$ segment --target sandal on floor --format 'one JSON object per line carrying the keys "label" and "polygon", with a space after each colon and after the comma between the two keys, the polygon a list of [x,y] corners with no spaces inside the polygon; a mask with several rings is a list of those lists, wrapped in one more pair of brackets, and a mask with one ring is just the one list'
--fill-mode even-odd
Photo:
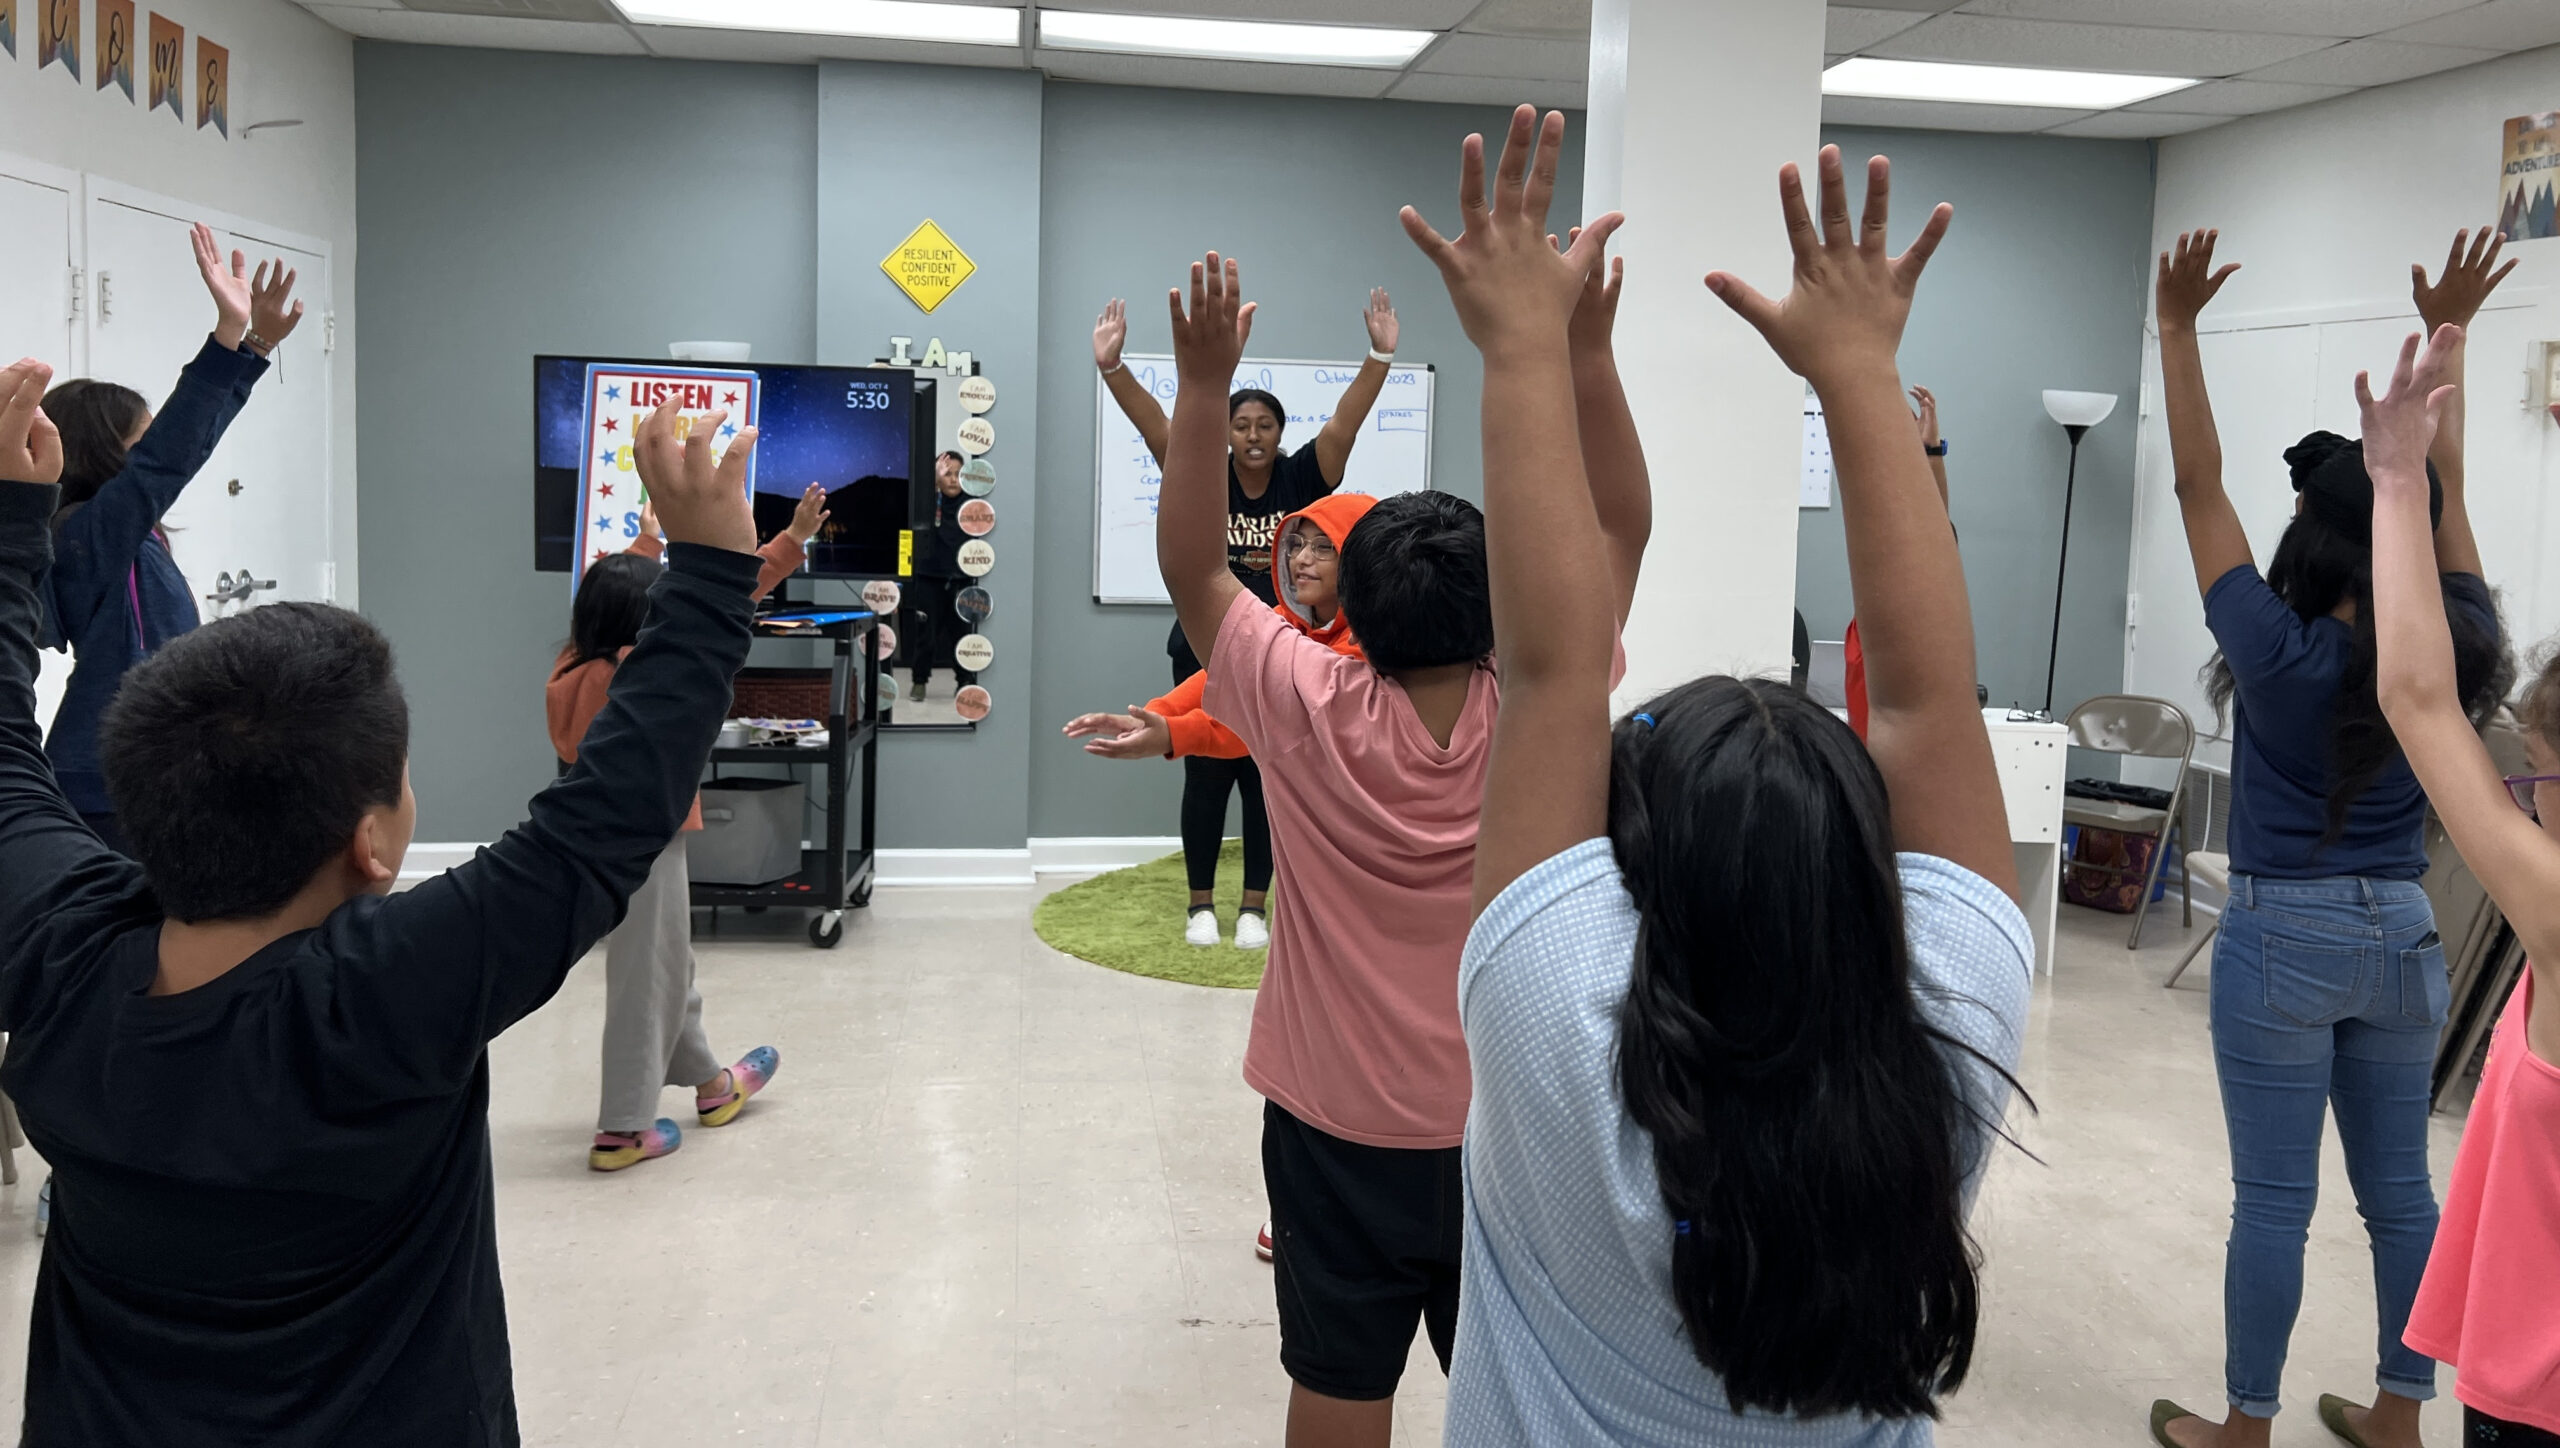
{"label": "sandal on floor", "polygon": [[2158,1399],[2152,1405],[2149,1422],[2151,1437],[2163,1448],[2183,1448],[2167,1432],[2168,1424],[2178,1419],[2198,1416],[2169,1399]]}
{"label": "sandal on floor", "polygon": [[2346,1409],[2362,1405],[2337,1395],[2324,1393],[2319,1397],[2317,1407],[2318,1417],[2331,1433],[2354,1448],[2369,1448],[2367,1441],[2351,1427],[2346,1417]]}
{"label": "sandal on floor", "polygon": [[779,1054],[772,1046],[760,1046],[749,1052],[729,1069],[730,1092],[715,1098],[696,1097],[699,1122],[706,1128],[716,1128],[728,1124],[737,1117],[748,1100],[763,1089],[779,1070]]}
{"label": "sandal on floor", "polygon": [[590,1169],[601,1172],[618,1171],[645,1161],[673,1153],[681,1144],[680,1130],[673,1119],[659,1118],[648,1131],[636,1133],[598,1133],[591,1147],[589,1161]]}

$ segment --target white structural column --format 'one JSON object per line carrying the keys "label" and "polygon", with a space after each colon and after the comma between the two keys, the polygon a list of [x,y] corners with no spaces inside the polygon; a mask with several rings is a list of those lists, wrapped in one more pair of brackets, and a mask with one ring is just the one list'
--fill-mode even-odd
{"label": "white structural column", "polygon": [[1617,244],[1629,274],[1617,324],[1617,353],[1650,463],[1655,503],[1653,537],[1625,638],[1629,667],[1619,705],[1707,672],[1784,673],[1790,660],[1803,386],[1702,283],[1709,270],[1730,270],[1774,297],[1787,289],[1790,259],[1776,203],[1777,168],[1791,159],[1810,169],[1819,139],[1824,6],[1817,0],[1594,0],[1586,137],[1585,215],[1620,209],[1629,217]]}

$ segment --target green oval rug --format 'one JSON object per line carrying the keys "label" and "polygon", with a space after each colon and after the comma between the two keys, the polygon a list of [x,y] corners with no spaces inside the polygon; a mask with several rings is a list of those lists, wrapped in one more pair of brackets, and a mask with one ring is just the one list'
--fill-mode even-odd
{"label": "green oval rug", "polygon": [[1051,893],[1035,907],[1034,932],[1053,949],[1085,961],[1132,974],[1204,986],[1247,989],[1257,987],[1263,971],[1264,952],[1239,950],[1230,944],[1242,880],[1242,842],[1229,839],[1222,851],[1215,892],[1221,926],[1221,945],[1196,948],[1183,940],[1189,894],[1183,856],[1178,852],[1150,862],[1113,871]]}

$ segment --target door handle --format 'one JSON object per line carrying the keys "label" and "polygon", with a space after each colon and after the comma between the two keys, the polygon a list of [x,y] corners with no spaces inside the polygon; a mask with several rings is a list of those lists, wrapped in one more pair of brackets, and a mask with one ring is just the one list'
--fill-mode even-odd
{"label": "door handle", "polygon": [[248,570],[244,569],[236,576],[227,570],[218,574],[215,591],[204,596],[206,600],[219,604],[246,601],[254,592],[273,590],[278,586],[276,580],[259,580]]}

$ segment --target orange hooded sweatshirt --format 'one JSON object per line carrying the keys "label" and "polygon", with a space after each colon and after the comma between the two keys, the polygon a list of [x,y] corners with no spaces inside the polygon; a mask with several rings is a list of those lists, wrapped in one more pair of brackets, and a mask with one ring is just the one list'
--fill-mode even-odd
{"label": "orange hooded sweatshirt", "polygon": [[[563,649],[546,687],[547,728],[557,756],[564,763],[575,763],[584,734],[607,702],[610,682],[622,655],[612,660],[594,659],[571,669],[573,650]],[[785,531],[757,550],[762,562],[754,598],[760,600],[801,567],[806,553]],[[654,559],[664,557],[665,541],[644,536],[626,551]],[[698,796],[681,830],[699,832],[703,827]]]}
{"label": "orange hooded sweatshirt", "polygon": [[[1340,552],[1353,526],[1376,504],[1377,498],[1366,494],[1336,492],[1283,519],[1277,533],[1273,558],[1276,589],[1281,599],[1274,609],[1301,632],[1343,654],[1361,658],[1361,650],[1338,603],[1332,623],[1318,626],[1296,601],[1293,579],[1282,562],[1290,529],[1300,526],[1317,527]],[[1196,672],[1166,694],[1148,702],[1145,709],[1166,718],[1170,739],[1169,757],[1242,758],[1250,753],[1241,739],[1203,709],[1206,672]]]}

